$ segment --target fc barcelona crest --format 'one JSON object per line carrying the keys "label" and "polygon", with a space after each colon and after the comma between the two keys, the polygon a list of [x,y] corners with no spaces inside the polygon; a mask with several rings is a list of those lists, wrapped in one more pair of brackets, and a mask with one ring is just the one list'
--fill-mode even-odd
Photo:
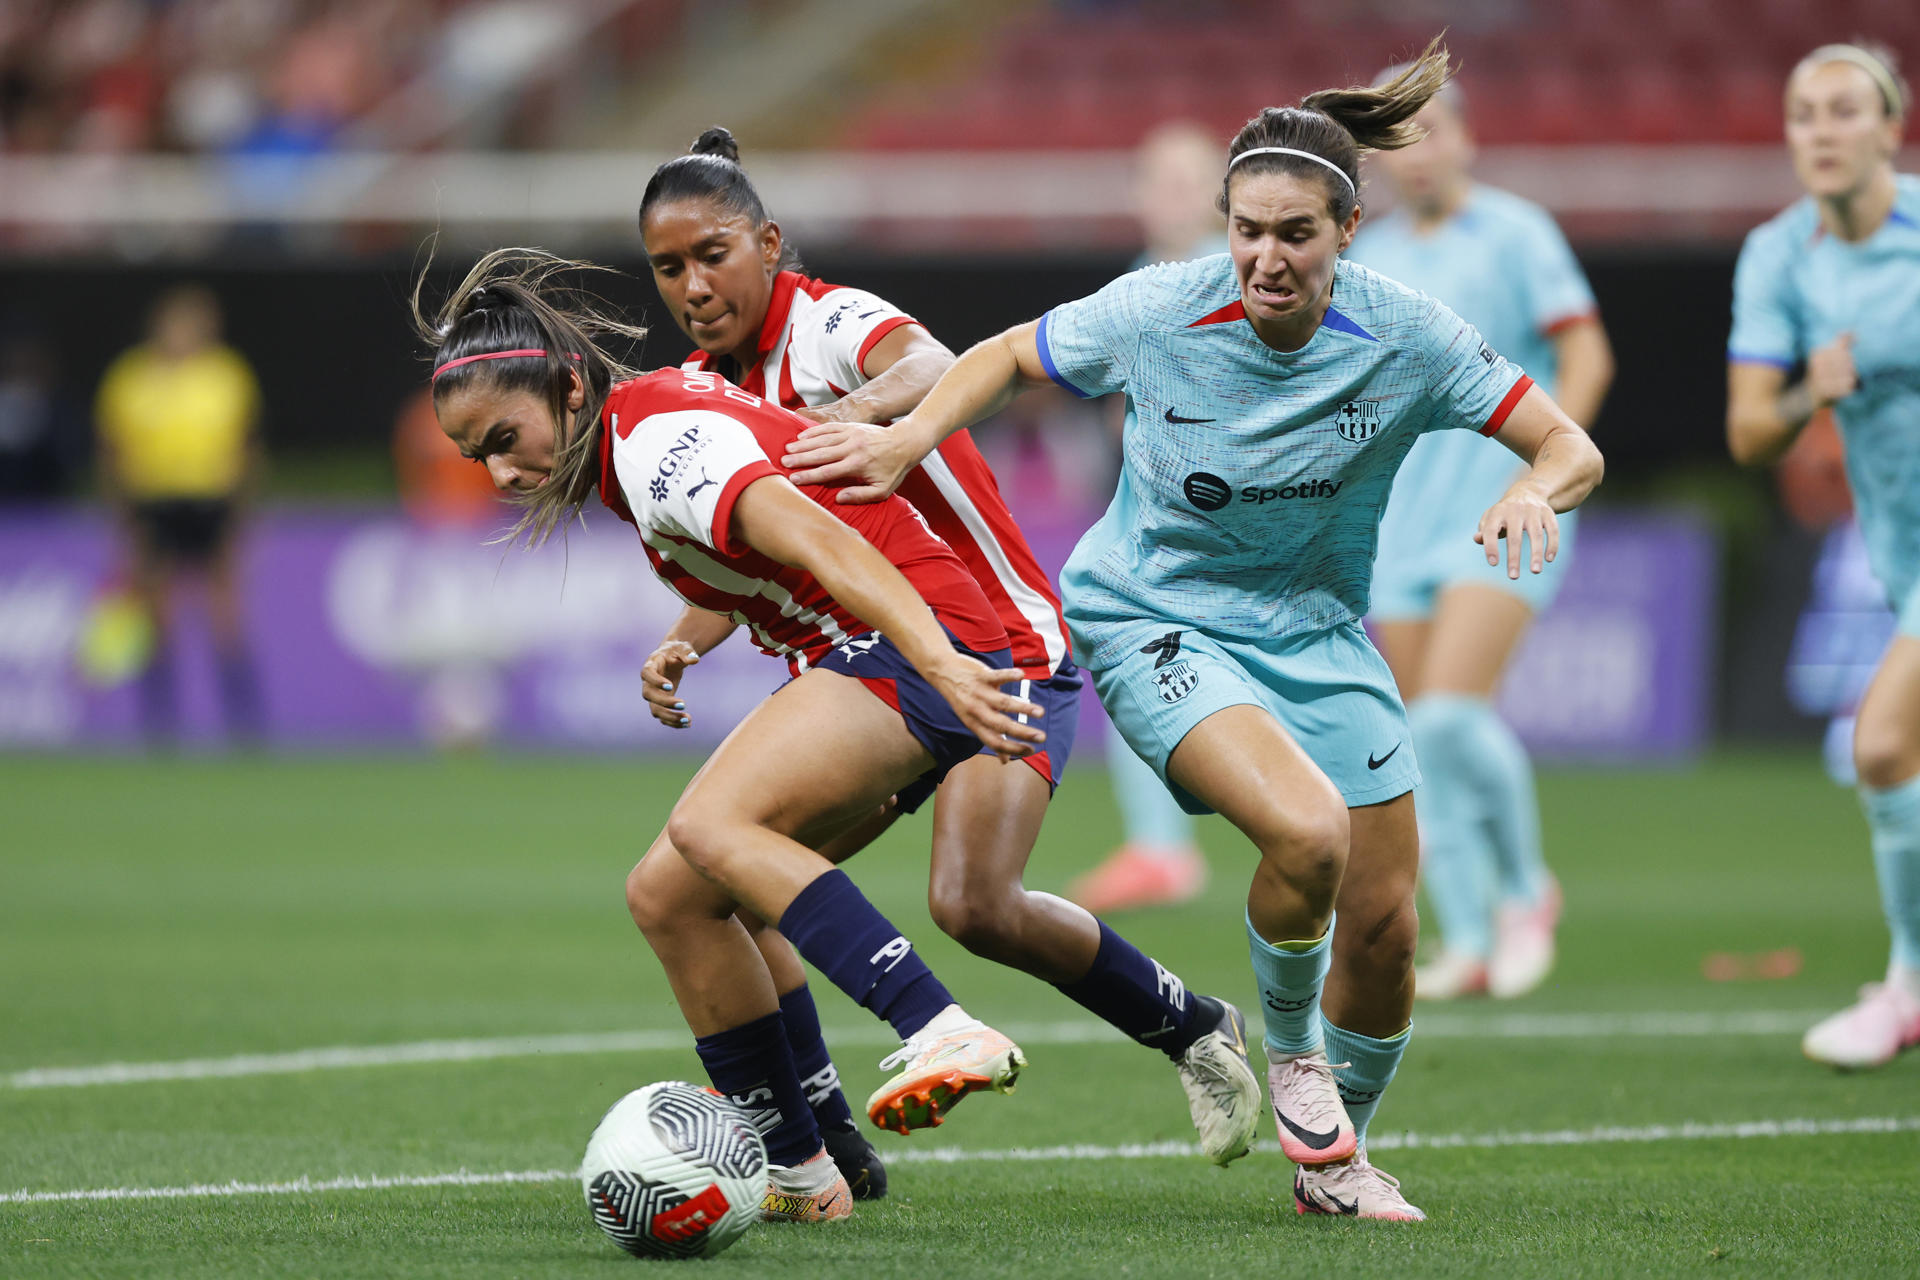
{"label": "fc barcelona crest", "polygon": [[1371,400],[1348,401],[1340,407],[1336,420],[1337,430],[1343,439],[1353,443],[1364,443],[1376,434],[1381,424],[1379,414],[1379,402]]}
{"label": "fc barcelona crest", "polygon": [[1162,700],[1170,704],[1179,702],[1191,693],[1198,684],[1198,672],[1185,659],[1174,661],[1163,667],[1159,667],[1151,674]]}

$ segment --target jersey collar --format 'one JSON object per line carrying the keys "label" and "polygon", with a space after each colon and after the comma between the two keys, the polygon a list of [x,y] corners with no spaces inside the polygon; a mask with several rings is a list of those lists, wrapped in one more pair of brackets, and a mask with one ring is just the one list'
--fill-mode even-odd
{"label": "jersey collar", "polygon": [[[809,282],[803,275],[790,270],[781,270],[775,276],[761,330],[758,336],[753,363],[740,370],[740,385],[745,387],[764,366],[767,357],[777,345],[787,325],[795,292]],[[692,358],[697,368],[716,371],[718,360],[710,353],[696,348]]]}
{"label": "jersey collar", "polygon": [[614,430],[611,408],[603,408],[600,421],[598,492],[604,505],[626,522],[635,523],[634,518],[621,490],[613,468],[612,453]]}

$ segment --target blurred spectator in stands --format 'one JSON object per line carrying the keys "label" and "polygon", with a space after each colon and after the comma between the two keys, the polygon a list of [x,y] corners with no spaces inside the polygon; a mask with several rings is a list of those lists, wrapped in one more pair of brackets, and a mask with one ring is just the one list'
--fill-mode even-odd
{"label": "blurred spectator in stands", "polygon": [[179,588],[187,577],[201,580],[218,659],[220,701],[231,739],[257,741],[263,721],[258,684],[245,632],[239,569],[241,534],[259,467],[257,425],[259,398],[255,376],[244,357],[221,342],[221,311],[211,291],[190,284],[164,293],[151,310],[146,340],[122,354],[108,367],[95,401],[102,483],[127,540],[127,582],[151,620],[155,641],[142,681],[142,721],[150,740],[167,741],[178,733],[171,635]]}
{"label": "blurred spectator in stands", "polygon": [[85,460],[88,440],[73,408],[60,393],[54,356],[45,341],[29,333],[0,331],[0,502],[54,498],[69,491]]}

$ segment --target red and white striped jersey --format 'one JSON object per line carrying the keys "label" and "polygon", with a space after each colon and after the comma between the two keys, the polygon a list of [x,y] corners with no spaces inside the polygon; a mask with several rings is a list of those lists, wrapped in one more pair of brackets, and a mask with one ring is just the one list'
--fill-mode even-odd
{"label": "red and white striped jersey", "polygon": [[[960,555],[993,605],[1010,637],[1015,662],[1029,678],[1043,679],[1058,668],[1070,648],[1057,595],[1002,498],[992,472],[965,430],[956,432],[906,478],[898,492],[923,513],[932,529]],[[743,374],[741,386],[793,410],[830,403],[869,381],[861,367],[874,346],[901,325],[919,323],[876,295],[783,271],[777,274],[759,341],[757,362]],[[716,372],[718,361],[706,352],[695,351],[683,368]]]}
{"label": "red and white striped jersey", "polygon": [[[782,564],[730,538],[731,514],[740,493],[757,480],[788,474],[778,461],[807,422],[713,374],[670,367],[614,386],[602,414],[600,496],[607,506],[638,529],[654,572],[687,603],[746,625],[763,652],[785,658],[796,675],[835,646],[873,629],[840,604],[807,571]],[[806,486],[801,491],[863,536],[899,569],[945,627],[965,646],[986,654],[1005,648],[1009,642],[995,611],[965,565],[904,498],[862,507],[836,503],[837,488]]]}

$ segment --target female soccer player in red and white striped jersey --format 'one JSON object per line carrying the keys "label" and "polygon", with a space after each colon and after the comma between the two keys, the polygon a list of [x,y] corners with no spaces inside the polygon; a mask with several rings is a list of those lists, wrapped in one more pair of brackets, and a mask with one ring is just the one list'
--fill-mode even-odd
{"label": "female soccer player in red and white striped jersey", "polygon": [[627,882],[630,909],[665,968],[713,1083],[756,1119],[775,1167],[763,1216],[803,1221],[847,1216],[852,1192],[825,1149],[805,1096],[769,970],[735,912],[775,922],[809,962],[902,1035],[901,1070],[868,1101],[874,1122],[903,1130],[939,1123],[944,1110],[973,1089],[1010,1090],[1024,1060],[1013,1042],[965,1014],[901,935],[815,848],[914,785],[930,786],[986,743],[999,757],[1018,759],[1044,743],[1039,706],[999,688],[1018,681],[1002,624],[969,572],[903,499],[882,508],[836,508],[828,491],[794,488],[776,461],[806,422],[712,374],[671,368],[635,378],[597,345],[594,334],[640,335],[551,283],[570,264],[532,250],[501,250],[482,259],[423,334],[434,346],[433,402],[442,430],[524,507],[518,532],[539,540],[598,494],[639,530],[651,567],[683,600],[746,624],[763,651],[786,659],[795,678],[751,713],[706,763]]}
{"label": "female soccer player in red and white striped jersey", "polygon": [[[935,799],[930,908],[939,926],[975,953],[1038,976],[1138,1041],[1166,1052],[1179,1071],[1205,1151],[1221,1165],[1247,1152],[1259,1108],[1258,1082],[1246,1060],[1241,1016],[1230,1004],[1187,992],[1178,979],[1081,908],[1052,895],[1025,890],[1021,879],[1072,741],[1082,680],[1070,654],[1058,600],[969,435],[953,434],[909,475],[900,491],[970,569],[1004,625],[1023,678],[1019,693],[1046,708],[1047,743],[1016,768],[1001,768],[987,753],[952,770]],[[643,195],[639,224],[657,287],[677,323],[698,348],[683,367],[718,374],[813,421],[884,423],[913,409],[955,359],[918,321],[875,294],[806,277],[742,167],[732,135],[717,127],[702,134],[689,153],[656,169]],[[802,970],[776,934],[759,934],[829,1143],[861,1194],[879,1194],[883,1176],[866,1143],[851,1132]],[[646,675],[657,716],[672,726],[689,722],[681,690],[684,669],[732,632],[733,623],[709,610],[689,609],[649,661]],[[885,817],[826,851],[844,857],[878,832]],[[908,811],[925,796],[902,796]]]}

